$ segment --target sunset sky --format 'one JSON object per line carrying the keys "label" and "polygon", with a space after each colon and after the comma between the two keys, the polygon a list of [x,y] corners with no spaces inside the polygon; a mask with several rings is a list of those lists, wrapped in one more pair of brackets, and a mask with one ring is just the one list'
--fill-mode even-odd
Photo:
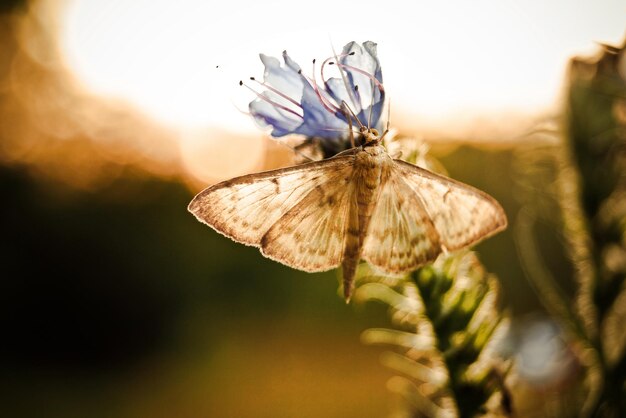
{"label": "sunset sky", "polygon": [[279,56],[284,48],[307,70],[313,57],[324,58],[332,54],[331,46],[340,49],[347,41],[377,41],[386,84],[395,111],[407,115],[418,115],[436,120],[459,114],[474,116],[490,112],[515,111],[533,113],[552,107],[560,92],[567,59],[573,55],[591,52],[596,42],[619,43],[625,33],[626,7],[621,0],[582,1],[559,0],[548,2],[543,1],[483,0],[471,2],[418,1],[408,7],[402,2],[358,2],[321,0],[307,4],[306,14],[288,0],[266,2],[234,1],[215,3],[196,0],[183,0],[179,2],[139,0],[131,1],[70,0],[57,10],[59,22],[59,41],[66,63],[88,90],[126,100],[148,114],[174,127],[188,129],[217,126],[240,132],[254,132],[257,128],[235,109],[245,109],[251,93],[237,87],[238,79],[263,74],[258,52]]}
{"label": "sunset sky", "polygon": [[[432,140],[510,143],[536,129],[535,120],[558,113],[568,60],[574,56],[590,56],[598,51],[598,43],[621,44],[625,33],[626,9],[620,0],[529,2],[494,0],[439,2],[422,0],[408,7],[402,2],[334,2],[323,0],[311,4],[305,11],[285,0],[266,2],[227,1],[217,5],[201,0],[182,0],[178,2],[138,0],[131,1],[61,0],[53,2],[37,1],[29,4],[27,12],[15,16],[21,54],[14,59],[10,80],[16,100],[24,106],[23,124],[18,124],[13,116],[6,126],[14,139],[41,135],[47,138],[82,137],[108,150],[103,153],[113,162],[137,161],[143,166],[156,162],[159,172],[179,173],[201,184],[287,163],[291,151],[270,141],[247,114],[247,106],[255,94],[237,84],[251,76],[262,78],[261,52],[279,57],[284,49],[312,76],[312,58],[322,60],[351,41],[377,41],[387,97],[391,103],[390,124],[403,134]],[[36,157],[15,151],[10,159],[31,160]],[[12,149],[27,147],[22,139]]]}

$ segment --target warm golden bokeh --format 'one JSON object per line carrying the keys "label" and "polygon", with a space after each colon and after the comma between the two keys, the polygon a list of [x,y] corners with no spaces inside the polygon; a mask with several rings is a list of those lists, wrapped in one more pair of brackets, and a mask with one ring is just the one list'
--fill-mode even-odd
{"label": "warm golden bokeh", "polygon": [[[314,31],[281,32],[269,22],[286,22],[296,18],[296,11],[279,3],[258,9],[253,4],[231,2],[216,20],[209,3],[189,1],[175,7],[163,2],[106,3],[84,0],[68,0],[56,2],[31,2],[25,12],[3,18],[3,27],[14,50],[5,84],[12,100],[4,103],[3,118],[12,122],[2,124],[8,138],[21,138],[3,146],[4,160],[41,163],[47,173],[84,187],[91,186],[101,171],[100,165],[136,164],[161,175],[189,177],[206,183],[269,166],[256,125],[237,109],[245,109],[250,93],[235,86],[239,78],[261,72],[256,52],[263,51],[276,55],[285,47],[306,63],[312,56],[329,54],[328,34],[336,45],[347,34],[324,18],[325,4],[315,5]],[[547,35],[549,14],[578,16],[589,8],[557,10],[533,4],[524,10],[513,4],[494,6],[496,2],[485,1],[483,5],[496,15],[475,13],[469,26],[463,22],[470,10],[460,3],[446,10],[436,3],[420,5],[413,12],[393,18],[395,11],[374,3],[359,5],[360,10],[374,9],[379,20],[396,21],[393,25],[376,25],[356,31],[379,42],[388,91],[393,107],[392,123],[408,134],[448,139],[488,141],[514,140],[527,133],[545,109],[554,109],[568,50],[574,52],[591,45],[579,39],[608,40],[622,31],[617,5],[607,2],[606,19],[599,25],[592,22],[573,33],[563,19],[549,22],[549,29],[560,36],[558,44],[543,43]],[[72,145],[83,151],[65,154],[66,171],[54,167],[54,150]],[[343,2],[335,12],[339,18],[353,14],[353,6]],[[510,26],[497,21],[515,17],[521,19]],[[541,19],[522,32],[523,25],[541,15]],[[99,157],[91,162],[89,149]],[[415,24],[410,38],[406,29]],[[249,8],[250,13],[240,13],[239,8]],[[419,35],[429,33],[428,41]],[[471,63],[482,62],[481,68]]]}
{"label": "warm golden bokeh", "polygon": [[78,187],[88,189],[111,180],[123,166],[138,166],[158,175],[172,176],[181,174],[178,158],[178,146],[173,133],[122,101],[99,97],[84,90],[60,60],[49,21],[50,16],[28,13],[2,17],[2,27],[8,58],[7,73],[3,82],[6,94],[1,113],[3,141],[0,157],[7,164],[25,165],[43,176],[63,181]]}
{"label": "warm golden bokeh", "polygon": [[[255,2],[154,1],[44,0],[8,2],[0,12],[0,187],[6,204],[0,206],[0,263],[1,327],[8,340],[0,347],[0,367],[9,377],[0,402],[0,416],[15,416],[11,407],[25,416],[78,417],[317,416],[382,416],[396,400],[385,388],[398,392],[405,382],[379,364],[380,348],[363,347],[358,338],[365,328],[390,326],[380,305],[345,305],[338,295],[336,273],[304,275],[262,258],[255,249],[235,245],[197,222],[185,209],[193,194],[214,181],[291,163],[294,153],[259,129],[245,112],[253,94],[237,85],[238,79],[263,73],[258,52],[278,56],[285,47],[305,69],[312,58],[326,56],[350,39],[378,41],[393,125],[403,136],[423,139],[451,176],[489,192],[503,204],[512,225],[522,225],[536,241],[518,238],[518,253],[510,230],[478,246],[481,263],[500,278],[504,306],[519,318],[542,309],[537,295],[525,279],[522,264],[536,268],[544,261],[563,284],[564,293],[572,297],[576,290],[564,280],[573,275],[558,224],[552,154],[560,142],[562,95],[568,58],[597,47],[595,41],[619,44],[623,35],[626,10],[619,0],[594,2],[538,1],[419,2],[406,9],[393,2],[317,2],[305,13],[291,1]],[[539,319],[537,333],[521,319],[512,353],[524,362],[516,396],[543,418],[556,392],[576,399],[588,348],[566,343],[551,319]],[[602,331],[615,346],[626,339],[621,326],[626,304],[621,295]],[[602,254],[610,270],[623,269],[624,252],[616,246]],[[534,207],[533,217],[517,219],[521,207]],[[625,121],[623,101],[612,110],[617,120]],[[533,247],[535,259],[520,261],[520,254]],[[382,358],[388,366],[398,359],[386,353]],[[621,353],[606,351],[610,361]]]}
{"label": "warm golden bokeh", "polygon": [[311,5],[304,13],[285,0],[262,5],[252,1],[226,2],[216,12],[210,3],[194,0],[185,0],[175,6],[166,1],[102,2],[95,0],[67,1],[58,18],[62,24],[59,40],[63,56],[77,76],[87,87],[105,94],[121,96],[161,119],[178,126],[216,125],[250,132],[229,106],[238,79],[260,74],[259,52],[277,56],[285,48],[307,70],[312,57],[322,58],[331,55],[330,42],[337,48],[349,41],[370,39],[379,42],[387,88],[394,104],[394,111],[413,116],[420,115],[435,119],[444,127],[447,118],[469,114],[473,117],[505,111],[534,114],[554,107],[567,59],[569,55],[593,48],[593,41],[606,42],[618,41],[623,34],[626,11],[618,0],[596,2],[541,1],[485,0],[469,3],[461,1],[446,2],[426,1],[403,5],[370,1],[355,3],[323,0]]}

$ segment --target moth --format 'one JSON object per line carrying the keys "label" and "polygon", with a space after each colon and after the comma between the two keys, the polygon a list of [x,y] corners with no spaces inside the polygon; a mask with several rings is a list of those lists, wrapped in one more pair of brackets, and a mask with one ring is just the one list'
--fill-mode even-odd
{"label": "moth", "polygon": [[361,258],[382,273],[395,276],[404,275],[436,259],[439,254],[468,247],[504,229],[508,223],[504,211],[494,198],[472,187],[390,156],[382,144],[382,137],[376,129],[360,126],[361,144],[324,160],[239,177],[219,183],[200,192],[190,203],[188,209],[200,221],[234,241],[259,248],[264,256],[293,268],[309,272],[322,272],[342,266],[344,296],[348,302],[353,292],[356,268]]}

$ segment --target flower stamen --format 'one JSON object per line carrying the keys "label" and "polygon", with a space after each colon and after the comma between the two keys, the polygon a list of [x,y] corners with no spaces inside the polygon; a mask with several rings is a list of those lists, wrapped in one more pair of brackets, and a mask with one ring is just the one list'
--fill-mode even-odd
{"label": "flower stamen", "polygon": [[[339,54],[332,48],[332,57],[319,62],[313,59],[312,73],[306,72],[283,50],[283,64],[276,58],[262,54],[259,55],[265,67],[265,75],[257,80],[253,77],[249,78],[261,88],[249,82],[245,86],[257,96],[248,105],[251,114],[260,125],[272,127],[272,136],[281,137],[288,134],[299,134],[311,138],[317,137],[340,143],[347,139],[345,134],[349,135],[351,144],[379,123],[385,96],[381,81],[374,79],[382,76],[374,42],[367,41],[361,44],[354,42],[347,43]],[[337,70],[327,71],[326,65],[337,65]],[[371,103],[367,103],[368,99],[371,95]],[[357,55],[356,60],[349,57]],[[345,133],[340,136],[334,132]],[[371,139],[373,134],[366,137]]]}
{"label": "flower stamen", "polygon": [[333,59],[341,59],[346,57],[355,55],[355,54],[354,50],[353,52],[341,54],[339,56],[335,57],[330,57],[325,60],[322,64],[321,69],[321,73],[322,81],[327,88],[328,88],[327,83],[327,81],[324,76],[324,69],[326,65],[332,65],[336,64],[333,62],[329,62]]}
{"label": "flower stamen", "polygon": [[315,77],[315,65],[316,61],[314,58],[312,62],[313,66],[313,74],[312,79],[306,76],[305,77],[309,82],[313,88],[320,102],[326,110],[332,114],[336,114],[336,113],[341,111],[341,109],[323,97],[321,93]]}
{"label": "flower stamen", "polygon": [[[355,107],[356,109],[357,101],[354,92],[350,89],[348,81],[342,67],[339,63],[340,56],[338,56],[333,47],[333,56],[336,60],[334,62],[338,63],[338,67],[341,78],[344,84],[346,90],[350,99]],[[359,114],[362,109],[362,106],[359,100]],[[354,55],[354,51],[353,51],[347,55]],[[345,104],[346,107],[348,103],[342,103],[342,107]],[[344,113],[347,119],[350,116]],[[361,123],[357,117],[357,121],[361,124]]]}
{"label": "flower stamen", "polygon": [[290,113],[300,118],[300,119],[304,119],[303,115],[301,115],[295,111],[287,107],[272,100],[266,96],[258,92],[246,84],[240,79],[239,85],[245,87],[251,91],[260,99],[272,105],[278,110],[282,110]]}
{"label": "flower stamen", "polygon": [[254,77],[250,77],[250,80],[254,81],[264,87],[278,95],[289,101],[300,108],[302,108],[302,105],[292,98],[273,87],[264,82],[259,81]]}
{"label": "flower stamen", "polygon": [[339,63],[337,65],[343,68],[352,70],[353,71],[357,72],[369,78],[374,82],[376,86],[380,91],[382,93],[386,92],[385,91],[383,85],[375,76],[368,72],[353,66],[345,64]]}

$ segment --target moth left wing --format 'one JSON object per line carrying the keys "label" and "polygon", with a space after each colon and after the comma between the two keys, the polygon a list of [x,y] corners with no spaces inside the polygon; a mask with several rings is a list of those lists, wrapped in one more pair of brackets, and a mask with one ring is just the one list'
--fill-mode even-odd
{"label": "moth left wing", "polygon": [[426,210],[440,237],[441,244],[448,250],[456,250],[476,243],[506,228],[507,220],[505,213],[497,201],[485,193],[470,186],[431,172],[401,160],[396,160],[392,170],[394,177],[402,179],[419,199]]}
{"label": "moth left wing", "polygon": [[318,185],[312,190],[298,203],[281,217],[269,230],[263,237],[261,241],[261,252],[269,258],[294,268],[310,272],[325,271],[339,266],[343,259],[350,222],[350,212],[356,210],[357,204],[352,177],[344,176]]}
{"label": "moth left wing", "polygon": [[353,164],[353,156],[348,155],[315,162],[243,176],[219,183],[200,192],[190,203],[188,209],[199,220],[224,235],[236,241],[247,245],[260,246],[262,238],[279,219],[299,203],[314,190],[324,184],[333,184],[351,177]]}

